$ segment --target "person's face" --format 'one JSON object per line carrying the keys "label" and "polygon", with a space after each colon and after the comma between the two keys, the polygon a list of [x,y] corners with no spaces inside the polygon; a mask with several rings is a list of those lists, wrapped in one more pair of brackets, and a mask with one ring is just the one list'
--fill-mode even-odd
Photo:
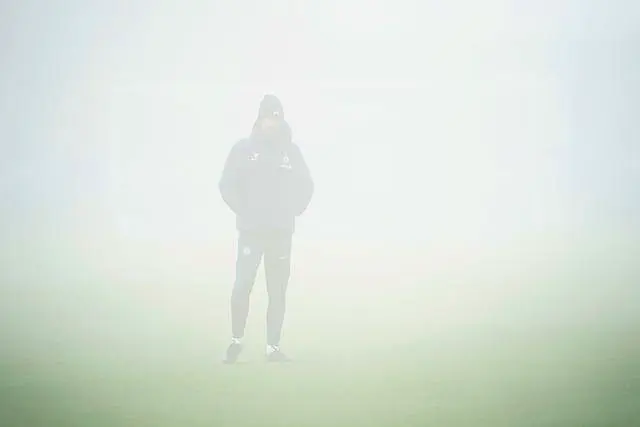
{"label": "person's face", "polygon": [[263,118],[260,125],[262,130],[267,133],[271,133],[276,131],[279,127],[281,121],[280,116],[277,111],[273,116]]}

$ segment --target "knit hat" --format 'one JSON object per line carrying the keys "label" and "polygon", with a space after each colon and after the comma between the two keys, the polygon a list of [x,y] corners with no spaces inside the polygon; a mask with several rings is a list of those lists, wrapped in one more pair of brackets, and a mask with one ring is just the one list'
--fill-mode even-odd
{"label": "knit hat", "polygon": [[276,96],[271,94],[268,94],[263,97],[260,104],[258,118],[273,117],[284,119],[284,113],[283,106],[281,102]]}

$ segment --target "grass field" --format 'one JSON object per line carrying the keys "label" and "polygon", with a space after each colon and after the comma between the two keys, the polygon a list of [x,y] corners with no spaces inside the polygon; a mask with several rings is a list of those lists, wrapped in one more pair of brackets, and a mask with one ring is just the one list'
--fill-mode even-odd
{"label": "grass field", "polygon": [[228,339],[227,305],[233,252],[221,250],[214,258],[212,248],[185,249],[131,246],[116,257],[101,258],[99,246],[82,253],[56,253],[33,268],[9,275],[18,286],[3,286],[3,342],[0,389],[0,426],[456,426],[640,426],[640,367],[636,243],[632,240],[622,249],[619,241],[600,241],[598,245],[580,245],[581,251],[559,241],[466,257],[459,251],[424,250],[419,257],[385,257],[380,249],[345,247],[340,254],[300,243],[291,286],[284,347],[297,361],[291,365],[273,366],[263,363],[265,293],[262,273],[255,288],[243,361],[235,366],[222,366],[220,359]]}

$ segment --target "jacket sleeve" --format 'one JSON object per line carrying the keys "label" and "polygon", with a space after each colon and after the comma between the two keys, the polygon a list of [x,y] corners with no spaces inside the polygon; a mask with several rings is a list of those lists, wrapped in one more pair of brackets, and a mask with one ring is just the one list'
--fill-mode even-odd
{"label": "jacket sleeve", "polygon": [[315,188],[314,182],[311,176],[310,171],[300,148],[296,145],[294,145],[294,173],[294,181],[293,186],[294,190],[292,196],[292,204],[295,216],[300,216],[305,212],[311,201]]}
{"label": "jacket sleeve", "polygon": [[243,208],[240,177],[241,179],[242,153],[241,145],[239,141],[232,148],[225,162],[221,178],[219,182],[219,190],[224,201],[233,212],[238,216],[243,210]]}

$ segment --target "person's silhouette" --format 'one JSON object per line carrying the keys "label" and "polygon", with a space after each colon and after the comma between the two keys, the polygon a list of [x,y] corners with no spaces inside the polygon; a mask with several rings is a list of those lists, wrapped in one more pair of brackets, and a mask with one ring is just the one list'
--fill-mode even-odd
{"label": "person's silhouette", "polygon": [[306,210],[314,193],[314,184],[300,148],[292,142],[290,127],[284,119],[284,112],[281,102],[273,95],[265,95],[260,105],[258,117],[248,138],[239,141],[233,146],[227,158],[219,185],[222,198],[235,214],[238,233],[236,275],[231,297],[232,341],[227,350],[224,362],[235,363],[242,349],[242,340],[248,315],[250,294],[261,262],[264,256],[268,296],[269,300],[267,314],[267,360],[276,362],[289,361],[279,347],[285,312],[286,291],[290,275],[292,236],[295,230],[295,218]]}

